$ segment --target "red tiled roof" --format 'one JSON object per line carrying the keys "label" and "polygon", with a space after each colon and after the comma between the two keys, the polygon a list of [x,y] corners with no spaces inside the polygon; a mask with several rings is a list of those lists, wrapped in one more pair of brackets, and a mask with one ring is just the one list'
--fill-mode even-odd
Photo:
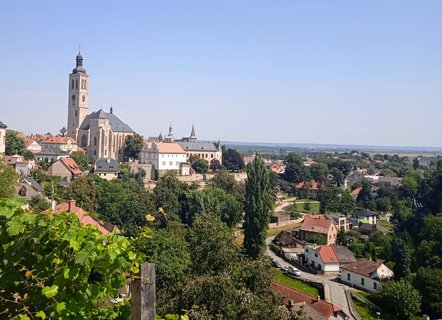
{"label": "red tiled roof", "polygon": [[323,215],[306,215],[302,224],[300,228],[300,230],[313,232],[325,234],[328,234],[330,227],[333,223],[330,219]]}
{"label": "red tiled roof", "polygon": [[93,225],[97,227],[102,234],[108,234],[109,232],[96,221],[91,217],[81,208],[76,206],[76,204],[74,200],[69,200],[71,201],[63,202],[61,203],[56,206],[54,210],[54,214],[59,214],[64,212],[73,213],[75,214],[80,221],[81,222],[85,225]]}
{"label": "red tiled roof", "polygon": [[359,196],[358,195],[362,189],[362,187],[357,187],[357,188],[351,191],[351,195],[355,197],[355,196]]}
{"label": "red tiled roof", "polygon": [[317,311],[327,318],[329,318],[336,312],[340,311],[341,309],[334,305],[328,302],[309,295],[297,290],[277,282],[272,282],[272,290],[276,293],[281,294],[284,298],[285,305],[291,300],[296,303],[304,302],[308,304]]}
{"label": "red tiled roof", "polygon": [[63,162],[63,163],[72,173],[73,174],[82,174],[82,172],[79,168],[75,161],[71,158],[64,158],[59,160]]}
{"label": "red tiled roof", "polygon": [[[314,180],[310,182],[308,190],[318,190],[320,187],[320,185]],[[302,189],[306,187],[306,185],[305,181],[303,181],[299,183],[294,187],[297,189]]]}
{"label": "red tiled roof", "polygon": [[324,245],[314,250],[321,256],[322,262],[323,260],[324,264],[331,263],[339,263],[339,259],[333,246],[329,245]]}
{"label": "red tiled roof", "polygon": [[66,144],[70,139],[71,143],[72,144],[77,144],[76,140],[73,138],[68,136],[64,137],[56,136],[50,136],[52,137],[48,137],[42,140],[41,143],[50,144]]}
{"label": "red tiled roof", "polygon": [[145,142],[146,145],[151,149],[154,143],[159,153],[180,154],[184,154],[186,153],[178,143],[172,142]]}

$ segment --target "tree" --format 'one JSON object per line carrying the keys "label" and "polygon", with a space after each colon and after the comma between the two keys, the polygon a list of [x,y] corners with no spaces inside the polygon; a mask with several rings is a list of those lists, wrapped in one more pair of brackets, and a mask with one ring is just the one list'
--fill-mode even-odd
{"label": "tree", "polygon": [[94,179],[88,176],[82,176],[77,179],[72,181],[66,190],[66,198],[76,200],[77,205],[86,211],[91,213],[96,211],[98,207],[98,203],[96,193],[96,183]]}
{"label": "tree", "polygon": [[287,156],[285,163],[286,166],[284,176],[284,180],[291,182],[299,182],[306,181],[310,180],[311,176],[308,167],[304,166],[302,157],[299,153],[290,152]]}
{"label": "tree", "polygon": [[154,213],[155,209],[154,200],[151,194],[150,194],[133,179],[124,181],[120,180],[114,180],[110,181],[104,180],[100,180],[97,184],[97,193],[98,207],[97,211],[101,219],[113,223],[127,236],[137,236],[141,227],[147,225],[146,215]]}
{"label": "tree", "polygon": [[232,174],[226,170],[219,170],[210,181],[209,184],[214,187],[222,189],[228,193],[233,195],[240,203],[244,204],[244,198],[245,192],[244,185],[237,182]]}
{"label": "tree", "polygon": [[212,159],[210,162],[210,170],[215,171],[221,170],[223,167],[221,163],[218,159]]}
{"label": "tree", "polygon": [[420,310],[421,297],[418,291],[412,287],[410,283],[403,280],[397,281],[385,282],[377,294],[375,295],[375,299],[379,306],[381,306],[384,311],[396,319],[407,320],[412,320]]}
{"label": "tree", "polygon": [[77,164],[80,169],[80,170],[85,171],[88,167],[88,157],[84,152],[78,151],[72,151],[69,157],[73,159]]}
{"label": "tree", "polygon": [[328,182],[328,178],[329,170],[328,166],[324,163],[315,163],[317,164],[313,164],[310,168],[312,178],[319,183],[324,185]]}
{"label": "tree", "polygon": [[93,226],[85,227],[74,214],[36,214],[20,209],[21,203],[14,200],[0,200],[0,254],[1,258],[0,263],[0,285],[1,289],[0,298],[3,318],[31,319],[40,318],[103,319],[130,318],[128,300],[118,304],[108,302],[113,298],[118,296],[117,290],[125,284],[126,276],[133,274],[144,259],[142,253],[135,253],[128,239],[114,234],[104,236]]}
{"label": "tree", "polygon": [[304,203],[303,207],[305,212],[309,212],[311,208],[311,204],[309,200],[306,200]]}
{"label": "tree", "polygon": [[135,135],[130,135],[126,137],[125,141],[124,156],[125,160],[127,161],[131,159],[138,159],[139,154],[143,146],[144,140],[142,136],[138,134],[133,134]]}
{"label": "tree", "polygon": [[146,260],[155,264],[156,288],[157,314],[164,314],[168,312],[175,312],[174,298],[182,289],[188,277],[192,263],[187,243],[185,239],[185,231],[182,225],[176,225],[172,227],[170,225],[165,229],[159,229],[152,231],[146,228],[134,242],[135,249],[146,255]]}
{"label": "tree", "polygon": [[338,245],[345,246],[347,245],[347,238],[345,233],[346,232],[341,229],[337,232],[336,242]]}
{"label": "tree", "polygon": [[15,191],[15,187],[17,183],[19,176],[14,170],[11,166],[8,165],[0,159],[0,199],[5,198],[12,197]]}
{"label": "tree", "polygon": [[427,314],[428,314],[433,318],[442,318],[442,269],[430,268],[424,268],[422,267],[418,269],[414,282],[415,288],[419,290],[419,291],[422,296],[422,311]]}
{"label": "tree", "polygon": [[442,212],[442,161],[438,161],[436,167],[428,172],[426,176],[423,180],[418,193],[419,198],[425,207],[430,210],[430,212],[434,214]]}
{"label": "tree", "polygon": [[367,208],[373,210],[374,208],[374,201],[372,193],[372,190],[373,186],[371,182],[366,179],[362,179],[360,187],[361,186],[362,188],[358,195],[356,200],[358,204],[362,206],[363,208]]}
{"label": "tree", "polygon": [[192,223],[197,216],[203,213],[212,214],[219,218],[231,228],[241,221],[242,215],[242,204],[237,201],[233,195],[228,193],[222,189],[214,187],[209,187],[202,190],[192,190],[188,196],[188,215],[186,219],[187,223]]}
{"label": "tree", "polygon": [[222,158],[223,164],[227,169],[228,170],[242,170],[244,167],[244,162],[243,158],[240,153],[233,149],[230,149],[230,148],[225,151],[223,151]]}
{"label": "tree", "polygon": [[204,159],[200,158],[198,158],[191,164],[193,170],[194,168],[195,172],[203,174],[207,173],[207,172],[209,168],[208,162]]}
{"label": "tree", "polygon": [[269,177],[268,170],[265,165],[258,152],[252,162],[247,165],[246,195],[245,202],[244,233],[244,247],[247,253],[250,257],[255,259],[260,257],[263,253],[265,248],[265,239],[272,210],[272,204],[269,186]]}
{"label": "tree", "polygon": [[5,154],[8,155],[13,155],[17,153],[18,154],[23,155],[26,149],[25,146],[25,140],[22,138],[18,136],[18,132],[16,131],[10,130],[6,130],[5,150]]}
{"label": "tree", "polygon": [[349,215],[354,211],[355,207],[355,203],[348,189],[342,189],[334,186],[330,186],[326,189],[318,191],[318,199],[320,202],[320,211],[323,213],[340,213],[345,215]]}
{"label": "tree", "polygon": [[344,183],[345,179],[345,176],[339,169],[335,168],[331,168],[330,171],[331,178],[331,182],[336,186],[338,187],[342,187]]}
{"label": "tree", "polygon": [[394,268],[393,268],[395,279],[399,280],[401,279],[405,279],[409,278],[411,272],[410,268],[411,264],[411,257],[409,249],[405,241],[401,238],[395,238],[392,245],[392,257],[395,262]]}

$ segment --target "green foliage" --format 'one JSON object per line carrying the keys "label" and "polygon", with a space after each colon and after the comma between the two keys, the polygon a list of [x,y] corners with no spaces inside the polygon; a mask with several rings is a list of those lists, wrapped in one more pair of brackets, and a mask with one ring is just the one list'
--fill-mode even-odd
{"label": "green foliage", "polygon": [[32,209],[33,209],[34,213],[39,213],[44,211],[50,208],[50,204],[47,200],[42,197],[38,195],[35,196],[30,199],[29,204]]}
{"label": "green foliage", "polygon": [[22,138],[18,136],[18,132],[16,131],[10,130],[6,130],[5,147],[5,154],[7,155],[11,155],[18,154],[23,155],[27,151],[25,147],[25,140]]}
{"label": "green foliage", "polygon": [[193,264],[193,274],[199,275],[208,274],[215,274],[230,269],[231,265],[239,260],[239,251],[236,245],[228,227],[220,221],[218,217],[208,214],[202,214],[194,222],[188,236],[189,247]]}
{"label": "green foliage", "polygon": [[328,178],[329,170],[328,166],[324,163],[315,163],[317,164],[313,164],[310,168],[312,179],[323,185],[328,183]]}
{"label": "green foliage", "polygon": [[333,186],[329,186],[326,190],[321,190],[318,194],[318,200],[321,202],[320,209],[322,213],[340,213],[345,215],[349,215],[354,211],[355,207],[355,202],[350,193],[348,189],[343,189]]}
{"label": "green foliage", "polygon": [[188,207],[186,221],[191,224],[197,215],[205,213],[213,214],[219,218],[231,228],[241,221],[242,217],[242,205],[237,201],[233,195],[228,193],[222,189],[214,187],[209,187],[202,190],[195,190],[190,192],[187,197]]}
{"label": "green foliage", "polygon": [[263,253],[265,249],[265,242],[266,232],[270,219],[273,204],[271,198],[269,187],[269,177],[268,170],[265,166],[260,154],[256,154],[254,160],[247,165],[246,198],[245,204],[244,231],[244,247],[247,253],[250,257],[255,259],[260,257]]}
{"label": "green foliage", "polygon": [[126,137],[125,141],[124,156],[125,160],[127,161],[130,159],[138,159],[139,154],[143,146],[144,140],[142,136],[138,134],[133,134],[135,135],[130,135]]}
{"label": "green foliage", "polygon": [[[179,220],[181,211],[181,202],[186,201],[186,193],[190,188],[185,184],[179,181],[176,176],[176,172],[169,171],[161,178],[160,178],[154,190],[154,197],[156,208],[162,208],[167,214],[169,220]],[[185,218],[186,214],[184,212],[181,218],[184,223],[188,223]]]}
{"label": "green foliage", "polygon": [[147,224],[146,215],[151,214],[155,212],[155,206],[152,194],[149,193],[133,179],[127,180],[121,180],[117,179],[112,181],[100,180],[97,185],[97,193],[98,207],[97,211],[102,219],[117,225],[122,232],[127,236],[137,236],[139,231],[139,227]]}
{"label": "green foliage", "polygon": [[310,181],[311,177],[309,169],[303,163],[303,159],[301,155],[297,153],[292,152],[287,155],[285,162],[286,166],[284,176],[284,180],[291,182],[295,182]]}
{"label": "green foliage", "polygon": [[185,284],[192,263],[186,240],[183,227],[178,225],[173,227],[170,226],[165,229],[159,229],[153,232],[146,228],[134,242],[136,249],[145,254],[147,261],[155,263],[157,312],[159,314],[164,314],[171,310],[174,310],[174,297],[178,294]]}
{"label": "green foliage", "polygon": [[374,210],[374,200],[373,196],[372,191],[373,186],[371,182],[366,179],[364,179],[359,183],[362,188],[358,195],[356,200],[358,204],[359,205],[364,208],[371,209],[369,210]]}
{"label": "green foliage", "polygon": [[401,238],[395,238],[392,245],[392,258],[395,263],[393,271],[394,273],[395,279],[399,280],[401,279],[405,279],[409,278],[411,272],[410,268],[411,264],[411,254],[406,242]]}
{"label": "green foliage", "polygon": [[71,152],[69,157],[73,159],[77,164],[80,169],[80,170],[85,171],[88,167],[88,156],[83,152],[78,151],[75,151]]}
{"label": "green foliage", "polygon": [[221,163],[218,159],[212,159],[210,162],[210,170],[215,171],[221,170],[223,167]]}
{"label": "green foliage", "polygon": [[442,269],[428,268],[422,268],[422,267],[418,269],[416,276],[414,280],[415,287],[419,290],[422,297],[422,311],[431,316],[431,318],[442,318]]}
{"label": "green foliage", "polygon": [[421,230],[421,235],[420,237],[421,241],[417,247],[417,251],[420,257],[419,261],[421,266],[426,266],[436,268],[442,268],[442,245],[441,247],[442,239],[442,214],[439,214],[435,216],[427,216],[424,221],[424,224]]}
{"label": "green foliage", "polygon": [[214,187],[222,189],[228,193],[233,195],[240,203],[244,203],[245,199],[245,192],[244,185],[237,182],[232,174],[226,170],[218,171],[210,181],[210,185]]}
{"label": "green foliage", "polygon": [[199,173],[204,174],[208,172],[209,166],[208,162],[204,159],[203,158],[199,158],[192,162],[192,169],[196,171],[195,172]]}
{"label": "green foliage", "polygon": [[382,307],[383,311],[391,315],[392,319],[403,320],[412,320],[416,314],[420,311],[421,296],[417,290],[413,288],[409,282],[402,280],[398,281],[393,281],[384,283],[379,291],[375,296],[375,299],[378,305]]}
{"label": "green foliage", "polygon": [[121,317],[127,309],[127,302],[116,304],[107,302],[113,297],[117,297],[117,289],[124,285],[127,273],[137,271],[138,264],[144,260],[142,254],[135,254],[129,240],[114,234],[104,236],[93,226],[85,227],[75,215],[67,215],[35,214],[21,210],[18,203],[13,200],[0,200],[0,254],[1,258],[0,263],[0,304],[3,310],[2,317],[37,318],[113,319]]}
{"label": "green foliage", "polygon": [[426,178],[422,182],[418,194],[420,199],[425,207],[429,209],[431,213],[435,214],[441,212],[442,212],[442,161],[439,161],[436,167],[431,169],[427,174]]}
{"label": "green foliage", "polygon": [[19,175],[16,173],[12,167],[8,165],[0,159],[0,199],[5,198],[12,197],[15,191],[15,186],[16,186]]}
{"label": "green foliage", "polygon": [[96,186],[96,181],[92,178],[88,176],[82,176],[77,179],[72,181],[69,186],[65,191],[67,199],[72,199],[76,200],[78,206],[88,212],[94,212],[98,209],[98,204]]}
{"label": "green foliage", "polygon": [[233,149],[228,149],[224,151],[223,150],[222,158],[223,164],[226,168],[228,170],[234,170],[232,171],[242,170],[244,167],[244,163],[243,158],[240,153]]}

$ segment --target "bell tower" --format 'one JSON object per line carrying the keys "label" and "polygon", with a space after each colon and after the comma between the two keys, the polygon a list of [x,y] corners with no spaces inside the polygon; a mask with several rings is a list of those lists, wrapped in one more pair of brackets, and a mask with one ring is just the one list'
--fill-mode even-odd
{"label": "bell tower", "polygon": [[76,66],[69,76],[68,113],[67,135],[73,137],[78,141],[78,130],[88,113],[88,75],[83,65],[83,58],[79,51],[78,55],[76,57]]}

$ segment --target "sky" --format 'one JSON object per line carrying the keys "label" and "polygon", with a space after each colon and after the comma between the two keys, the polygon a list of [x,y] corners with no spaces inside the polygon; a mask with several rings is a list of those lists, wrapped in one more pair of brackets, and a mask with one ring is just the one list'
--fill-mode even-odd
{"label": "sky", "polygon": [[89,111],[108,110],[112,106],[115,114],[135,131],[146,137],[166,133],[171,122],[175,137],[189,136],[193,123],[199,139],[250,142],[347,144],[391,146],[442,146],[442,1],[372,0],[368,1],[340,0],[239,0],[195,1],[191,0],[131,1],[50,1],[2,1],[0,5],[0,54],[2,73],[0,80],[0,120],[11,129],[28,133],[58,133],[60,128],[67,125],[68,77],[74,67],[79,44],[89,78]]}

